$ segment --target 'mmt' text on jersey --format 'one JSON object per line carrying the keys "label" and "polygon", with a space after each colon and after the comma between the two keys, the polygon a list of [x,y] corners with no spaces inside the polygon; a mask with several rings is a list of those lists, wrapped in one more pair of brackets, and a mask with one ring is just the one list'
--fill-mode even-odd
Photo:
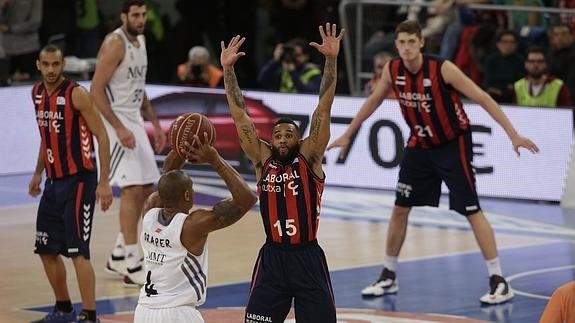
{"label": "'mmt' text on jersey", "polygon": [[142,65],[140,66],[129,66],[127,70],[127,79],[130,80],[145,80],[146,76],[147,69],[147,65]]}

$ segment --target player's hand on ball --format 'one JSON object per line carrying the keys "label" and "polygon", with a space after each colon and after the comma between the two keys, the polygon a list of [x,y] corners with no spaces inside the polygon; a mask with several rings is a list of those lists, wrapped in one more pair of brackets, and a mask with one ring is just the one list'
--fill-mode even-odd
{"label": "player's hand on ball", "polygon": [[196,146],[190,144],[189,142],[184,142],[184,151],[187,161],[195,164],[199,164],[206,163],[211,164],[218,160],[219,156],[217,151],[209,141],[208,133],[203,132],[204,140],[200,140],[199,136],[194,134],[193,138]]}

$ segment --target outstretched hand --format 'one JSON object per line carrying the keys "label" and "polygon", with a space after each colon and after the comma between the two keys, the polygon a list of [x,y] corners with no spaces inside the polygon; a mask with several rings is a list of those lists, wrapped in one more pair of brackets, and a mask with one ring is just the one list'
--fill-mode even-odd
{"label": "outstretched hand", "polygon": [[239,58],[246,55],[245,52],[238,52],[239,49],[244,42],[245,38],[238,35],[231,39],[227,46],[226,46],[224,41],[221,41],[221,49],[220,62],[223,68],[227,68],[232,67]]}
{"label": "outstretched hand", "polygon": [[334,57],[338,55],[340,46],[340,42],[345,32],[345,29],[341,29],[339,35],[337,33],[337,24],[326,23],[324,32],[324,27],[320,25],[319,28],[320,35],[322,39],[322,43],[321,45],[315,42],[310,42],[309,45],[315,48],[326,57]]}
{"label": "outstretched hand", "polygon": [[532,152],[532,153],[536,153],[540,152],[538,146],[529,139],[519,135],[512,139],[512,141],[513,147],[518,157],[520,154],[519,148],[522,147]]}

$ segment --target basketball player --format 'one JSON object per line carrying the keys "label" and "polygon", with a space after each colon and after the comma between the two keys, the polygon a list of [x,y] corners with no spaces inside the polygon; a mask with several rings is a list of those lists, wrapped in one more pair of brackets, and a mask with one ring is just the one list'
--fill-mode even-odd
{"label": "basketball player", "polygon": [[245,322],[284,322],[294,300],[296,322],[336,322],[336,310],[331,282],[325,255],[317,240],[321,201],[325,180],[322,164],[325,149],[329,141],[331,105],[334,99],[337,77],[337,58],[344,29],[337,33],[336,25],[328,23],[318,28],[323,44],[309,43],[326,57],[319,94],[319,102],[313,114],[309,136],[302,139],[297,124],[291,119],[279,119],[273,128],[271,144],[261,140],[253,123],[246,111],[245,103],[236,78],[234,64],[245,52],[238,52],[246,38],[233,37],[227,46],[221,41],[221,62],[224,72],[224,82],[228,101],[240,140],[241,147],[254,165],[261,212],[267,240],[260,250],[253,272],[245,318]]}
{"label": "basketball player", "polygon": [[465,216],[470,224],[486,262],[490,278],[490,291],[479,299],[484,304],[500,304],[513,298],[513,292],[503,276],[492,228],[481,210],[476,190],[474,173],[472,167],[472,141],[469,121],[457,92],[480,104],[504,129],[518,155],[520,146],[534,153],[539,151],[538,147],[530,140],[519,135],[496,102],[468,78],[451,62],[421,52],[424,42],[419,25],[413,21],[404,21],[397,26],[395,44],[400,55],[386,64],[381,79],[343,135],[329,145],[328,149],[342,146],[341,156],[347,152],[351,138],[363,121],[369,117],[381,103],[390,89],[394,90],[404,117],[411,130],[400,168],[395,205],[389,225],[383,271],[376,282],[362,290],[363,296],[378,296],[397,292],[396,266],[398,256],[406,235],[408,214],[413,206],[438,206],[441,190],[441,182],[445,181],[450,191],[450,208]]}
{"label": "basketball player", "polygon": [[[258,199],[243,178],[220,156],[214,147],[205,141],[196,149],[190,147],[187,159],[199,163],[209,163],[224,181],[232,194],[232,198],[221,200],[210,209],[196,209],[190,211],[194,204],[193,182],[188,175],[179,169],[183,165],[183,161],[173,150],[166,159],[166,171],[158,181],[158,190],[149,197],[144,208],[143,230],[140,239],[144,252],[147,275],[146,284],[141,290],[133,322],[141,323],[170,322],[182,322],[203,323],[204,321],[196,307],[204,303],[206,298],[208,267],[208,258],[207,239],[210,232],[230,226],[246,214]],[[199,138],[195,136],[198,143]]]}
{"label": "basketball player", "polygon": [[[40,255],[44,269],[54,293],[56,300],[55,309],[38,322],[96,322],[95,275],[90,260],[90,251],[89,247],[95,203],[99,201],[102,211],[107,210],[112,202],[112,191],[108,181],[109,171],[109,141],[98,111],[91,100],[87,91],[76,83],[63,76],[64,61],[62,51],[54,45],[48,45],[41,50],[36,65],[42,76],[42,80],[33,86],[32,95],[41,142],[35,172],[29,184],[29,194],[36,198],[41,192],[40,185],[44,169],[47,177],[37,213],[35,252]],[[82,310],[77,318],[73,309],[66,282],[66,269],[60,255],[71,258],[75,269],[82,301]],[[98,155],[104,167],[98,176],[92,157],[93,152],[92,135],[96,137],[98,144]]]}
{"label": "basketball player", "polygon": [[92,95],[104,118],[104,122],[111,144],[111,159],[110,184],[120,187],[120,231],[106,267],[107,272],[123,276],[125,286],[138,287],[143,284],[145,278],[137,243],[138,223],[143,202],[153,190],[153,185],[160,176],[154,157],[154,153],[145,131],[143,117],[152,122],[154,126],[154,142],[156,152],[160,152],[165,146],[166,138],[160,127],[157,117],[148,99],[144,88],[146,79],[147,59],[145,41],[143,34],[146,21],[146,6],[144,0],[124,0],[121,15],[122,26],[107,35],[99,51],[97,64],[91,85]]}

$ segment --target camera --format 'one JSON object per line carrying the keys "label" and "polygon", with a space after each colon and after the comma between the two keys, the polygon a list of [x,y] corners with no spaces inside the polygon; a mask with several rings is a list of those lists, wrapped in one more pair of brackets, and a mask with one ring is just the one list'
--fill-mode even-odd
{"label": "camera", "polygon": [[202,65],[196,64],[195,64],[191,66],[191,72],[192,76],[196,78],[200,78],[203,72]]}
{"label": "camera", "polygon": [[283,52],[281,56],[281,61],[287,63],[294,63],[295,61],[294,47],[291,45],[284,45],[283,48]]}

